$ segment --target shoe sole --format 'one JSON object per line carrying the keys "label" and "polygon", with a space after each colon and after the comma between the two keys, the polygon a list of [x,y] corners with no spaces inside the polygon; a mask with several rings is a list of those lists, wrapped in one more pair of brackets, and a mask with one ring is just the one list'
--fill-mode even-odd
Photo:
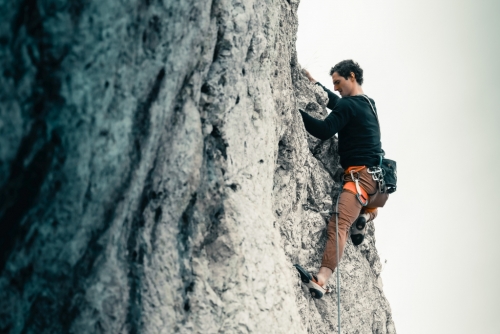
{"label": "shoe sole", "polygon": [[365,218],[363,217],[358,217],[355,223],[356,228],[359,230],[363,230],[365,228],[366,224],[367,223]]}
{"label": "shoe sole", "polygon": [[[313,298],[317,299],[321,299],[323,297],[324,293],[322,291],[312,287],[309,287],[309,290]],[[318,285],[311,281],[310,283],[313,284]]]}
{"label": "shoe sole", "polygon": [[364,235],[360,234],[355,234],[357,235],[351,235],[351,240],[353,244],[353,245],[357,246],[361,244],[364,240]]}

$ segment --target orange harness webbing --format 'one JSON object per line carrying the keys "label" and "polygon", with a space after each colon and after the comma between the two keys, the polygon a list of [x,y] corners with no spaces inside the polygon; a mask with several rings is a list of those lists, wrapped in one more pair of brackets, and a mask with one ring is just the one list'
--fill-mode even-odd
{"label": "orange harness webbing", "polygon": [[[349,181],[344,184],[343,189],[352,193],[356,195],[357,193],[356,187],[354,181]],[[361,192],[360,196],[362,196],[365,201],[369,199],[369,196],[367,192],[361,187],[360,188]]]}

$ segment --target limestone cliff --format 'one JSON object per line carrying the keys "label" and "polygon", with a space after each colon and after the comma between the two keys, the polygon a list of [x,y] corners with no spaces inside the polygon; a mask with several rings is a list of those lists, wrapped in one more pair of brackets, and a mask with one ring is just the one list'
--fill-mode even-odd
{"label": "limestone cliff", "polygon": [[[319,117],[325,115],[326,94],[303,78],[295,50],[298,0],[227,0],[200,1],[138,0],[106,1],[89,0],[18,0],[0,3],[0,326],[2,333],[334,333],[337,327],[336,295],[314,300],[302,286],[292,264],[298,262],[311,269],[317,268],[325,241],[325,228],[340,187],[338,180],[341,173],[334,139],[322,142],[307,135],[297,108],[302,108]],[[341,305],[343,333],[395,333],[389,305],[383,294],[373,224],[369,225],[369,238],[358,248],[349,243],[341,264]]]}

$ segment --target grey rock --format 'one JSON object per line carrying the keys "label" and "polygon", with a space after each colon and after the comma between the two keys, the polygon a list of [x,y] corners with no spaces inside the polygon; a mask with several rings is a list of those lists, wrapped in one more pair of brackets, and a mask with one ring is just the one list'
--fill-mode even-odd
{"label": "grey rock", "polygon": [[[318,301],[311,298],[291,265],[298,262],[312,270],[318,267],[326,238],[325,229],[341,186],[336,139],[321,142],[305,133],[298,107],[318,117],[325,117],[326,95],[302,76],[295,49],[298,1],[171,1],[137,0],[111,1],[18,0],[0,3],[0,250],[0,332],[19,333],[335,333],[337,324],[336,296],[332,294]],[[357,248],[348,243],[341,265],[341,299],[342,323],[345,333],[395,333],[390,307],[383,293],[373,224],[369,224],[367,240]]]}

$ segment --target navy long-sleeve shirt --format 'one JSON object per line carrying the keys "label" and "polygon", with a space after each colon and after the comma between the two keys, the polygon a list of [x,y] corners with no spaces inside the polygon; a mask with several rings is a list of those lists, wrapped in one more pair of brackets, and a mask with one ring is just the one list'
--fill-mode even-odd
{"label": "navy long-sleeve shirt", "polygon": [[[378,165],[380,161],[380,155],[384,153],[381,146],[380,130],[378,121],[367,100],[362,96],[353,96],[340,98],[318,82],[328,95],[329,101],[327,107],[333,111],[323,120],[319,120],[309,115],[305,111],[300,111],[302,115],[306,130],[315,137],[324,140],[328,139],[338,133],[340,163],[344,169],[350,166],[359,166],[361,165],[372,166]],[[376,112],[375,103],[371,98],[370,100]]]}

